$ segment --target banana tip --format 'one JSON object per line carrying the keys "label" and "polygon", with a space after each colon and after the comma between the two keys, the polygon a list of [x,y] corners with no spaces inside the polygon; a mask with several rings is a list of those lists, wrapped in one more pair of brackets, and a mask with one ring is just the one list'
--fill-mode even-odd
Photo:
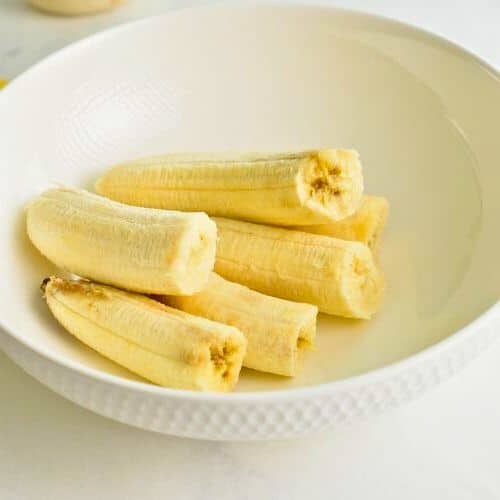
{"label": "banana tip", "polygon": [[51,281],[52,277],[46,277],[42,282],[40,286],[41,292],[42,290],[43,297],[45,297],[45,293],[47,284]]}

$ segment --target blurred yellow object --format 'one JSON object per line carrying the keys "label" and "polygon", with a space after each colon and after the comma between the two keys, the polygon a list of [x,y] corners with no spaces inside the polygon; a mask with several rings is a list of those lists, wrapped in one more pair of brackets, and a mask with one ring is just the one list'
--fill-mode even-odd
{"label": "blurred yellow object", "polygon": [[0,78],[0,89],[1,89],[6,86],[8,82],[6,82],[8,81]]}
{"label": "blurred yellow object", "polygon": [[50,13],[60,15],[70,16],[90,14],[96,13],[112,9],[123,2],[123,0],[28,0],[29,4],[38,9]]}

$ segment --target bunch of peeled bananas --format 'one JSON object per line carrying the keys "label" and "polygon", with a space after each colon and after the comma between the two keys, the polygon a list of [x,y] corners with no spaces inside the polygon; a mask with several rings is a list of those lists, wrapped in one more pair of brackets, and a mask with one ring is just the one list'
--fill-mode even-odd
{"label": "bunch of peeled bananas", "polygon": [[270,154],[175,154],[139,160],[114,166],[96,182],[97,194],[65,187],[48,190],[29,204],[27,211],[27,232],[35,247],[60,268],[82,277],[76,281],[51,276],[41,285],[50,311],[70,333],[106,357],[158,385],[195,390],[226,391],[235,387],[242,366],[284,376],[295,376],[304,350],[314,347],[317,311],[351,318],[368,319],[377,311],[383,290],[383,277],[373,257],[389,210],[385,198],[363,195],[362,169],[356,151],[331,149],[298,153]]}

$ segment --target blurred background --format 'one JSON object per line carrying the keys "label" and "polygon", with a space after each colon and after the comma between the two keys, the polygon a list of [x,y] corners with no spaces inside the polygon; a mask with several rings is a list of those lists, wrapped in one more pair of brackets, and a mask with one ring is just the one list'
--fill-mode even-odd
{"label": "blurred background", "polygon": [[[235,0],[223,2],[212,0],[28,0],[47,10],[43,11],[30,7],[27,0],[0,0],[0,79],[10,79],[50,53],[70,43],[100,30],[147,16],[161,14],[173,9],[224,3],[233,5],[241,2]],[[307,1],[296,2],[292,0],[286,3],[307,3],[324,4],[367,11],[409,22],[444,35],[475,51],[481,52],[481,56],[493,60],[500,56],[500,47],[487,42],[495,38],[500,17],[500,2],[496,0],[354,0]],[[92,15],[71,16],[51,15],[46,11],[90,11],[102,9],[111,8]],[[478,12],[482,12],[480,30],[475,22]]]}

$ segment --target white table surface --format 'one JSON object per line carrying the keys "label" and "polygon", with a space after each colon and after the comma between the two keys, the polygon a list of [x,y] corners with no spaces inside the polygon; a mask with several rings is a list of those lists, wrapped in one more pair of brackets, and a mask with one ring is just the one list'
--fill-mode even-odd
{"label": "white table surface", "polygon": [[[260,443],[213,443],[174,438],[141,431],[95,415],[63,399],[36,382],[0,352],[0,500],[160,499],[308,499],[487,500],[500,498],[500,347],[498,343],[457,376],[422,398],[404,407],[373,419],[302,440]],[[0,0],[0,77],[12,78],[47,54],[75,40],[112,25],[179,6],[212,3],[208,1],[136,0],[110,14],[70,20],[45,16],[26,8],[21,0]],[[404,0],[346,0],[329,3],[374,12],[407,21],[437,32],[465,46],[500,68],[500,3],[495,0]]]}

